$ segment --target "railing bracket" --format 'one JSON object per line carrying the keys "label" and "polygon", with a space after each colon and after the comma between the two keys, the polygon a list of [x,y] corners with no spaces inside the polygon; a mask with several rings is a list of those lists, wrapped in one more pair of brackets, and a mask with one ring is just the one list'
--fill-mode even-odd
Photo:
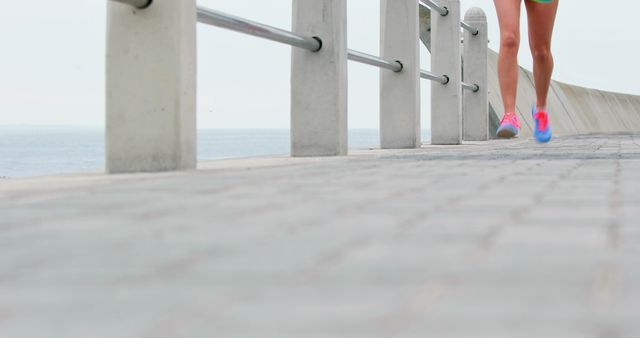
{"label": "railing bracket", "polygon": [[394,72],[398,73],[402,72],[404,69],[404,64],[400,61],[398,60],[394,61],[400,65],[400,69]]}
{"label": "railing bracket", "polygon": [[316,50],[312,50],[313,53],[321,51],[323,47],[323,43],[322,39],[316,36],[311,37],[316,40],[318,42],[319,46]]}
{"label": "railing bracket", "polygon": [[147,8],[151,6],[153,2],[153,0],[111,0],[132,6],[138,9],[143,9]]}

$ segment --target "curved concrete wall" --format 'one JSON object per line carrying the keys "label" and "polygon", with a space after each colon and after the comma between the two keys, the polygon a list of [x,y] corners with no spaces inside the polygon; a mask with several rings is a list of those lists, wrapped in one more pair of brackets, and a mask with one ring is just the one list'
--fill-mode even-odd
{"label": "curved concrete wall", "polygon": [[[549,105],[551,125],[555,136],[610,132],[640,132],[640,96],[602,91],[553,81],[549,93]],[[536,96],[532,73],[521,67],[520,69],[517,99],[517,112],[521,118],[522,126],[521,136],[526,137],[532,136],[532,123],[531,108]],[[490,49],[488,57],[489,104],[491,131],[495,135],[495,131],[502,115],[502,102],[497,71],[498,54]],[[420,10],[421,34],[421,40],[430,50],[431,34],[430,11],[422,6]]]}

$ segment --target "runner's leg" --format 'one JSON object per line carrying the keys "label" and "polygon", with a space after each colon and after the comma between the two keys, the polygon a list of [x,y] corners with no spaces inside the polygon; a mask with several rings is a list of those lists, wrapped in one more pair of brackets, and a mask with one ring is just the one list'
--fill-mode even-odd
{"label": "runner's leg", "polygon": [[499,21],[500,33],[500,49],[498,65],[498,73],[504,108],[504,113],[513,113],[516,109],[516,98],[518,79],[518,63],[517,58],[520,41],[520,22],[521,0],[494,0],[495,5]]}
{"label": "runner's leg", "polygon": [[558,0],[548,3],[539,3],[531,1],[525,1],[527,10],[530,47],[534,63],[533,70],[536,89],[537,99],[536,105],[538,110],[546,111],[548,92],[554,66],[554,62],[551,50],[551,44],[552,36],[558,5]]}

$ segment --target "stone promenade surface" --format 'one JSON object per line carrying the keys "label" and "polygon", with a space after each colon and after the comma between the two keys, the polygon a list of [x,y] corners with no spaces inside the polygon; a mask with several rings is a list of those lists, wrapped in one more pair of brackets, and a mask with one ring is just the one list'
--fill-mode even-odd
{"label": "stone promenade surface", "polygon": [[597,135],[556,139],[551,145],[538,145],[530,140],[496,141],[453,147],[431,147],[402,151],[362,151],[345,158],[310,159],[266,158],[202,163],[199,172],[108,176],[96,174],[0,181],[0,337],[128,338],[165,337],[356,337],[603,338],[640,337],[640,135]]}

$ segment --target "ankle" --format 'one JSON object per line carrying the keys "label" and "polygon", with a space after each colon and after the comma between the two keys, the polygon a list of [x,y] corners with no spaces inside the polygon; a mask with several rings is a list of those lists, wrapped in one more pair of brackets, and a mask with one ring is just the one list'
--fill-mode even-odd
{"label": "ankle", "polygon": [[546,114],[548,110],[547,111],[547,106],[545,105],[537,105],[536,108],[536,112],[538,113],[542,112]]}

